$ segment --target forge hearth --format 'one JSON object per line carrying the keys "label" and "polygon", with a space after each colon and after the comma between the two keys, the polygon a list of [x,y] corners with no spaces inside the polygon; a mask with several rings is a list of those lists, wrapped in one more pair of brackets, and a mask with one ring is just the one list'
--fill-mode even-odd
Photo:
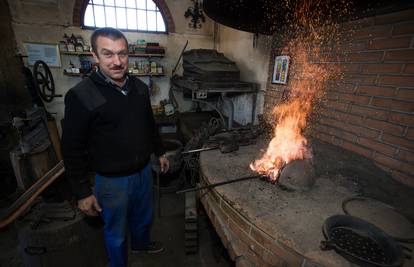
{"label": "forge hearth", "polygon": [[[321,228],[326,218],[336,214],[343,214],[342,204],[347,198],[360,194],[373,198],[398,208],[398,212],[389,209],[381,210],[384,205],[374,205],[370,203],[356,202],[349,206],[356,215],[375,224],[393,236],[408,237],[414,236],[414,195],[414,189],[398,184],[368,160],[357,155],[327,144],[316,141],[312,141],[313,156],[314,185],[307,191],[283,190],[278,186],[267,181],[257,179],[220,186],[208,191],[200,191],[200,198],[216,230],[237,266],[324,266],[328,267],[343,266],[355,266],[334,252],[320,250],[320,241],[324,239]],[[217,150],[202,152],[200,158],[202,179],[205,184],[216,183],[254,174],[249,168],[250,162],[259,157],[267,144],[264,142],[244,147],[235,152],[223,154]],[[414,266],[413,260],[405,262],[403,267]],[[294,168],[295,172],[301,168]],[[293,176],[298,174],[293,171]]]}

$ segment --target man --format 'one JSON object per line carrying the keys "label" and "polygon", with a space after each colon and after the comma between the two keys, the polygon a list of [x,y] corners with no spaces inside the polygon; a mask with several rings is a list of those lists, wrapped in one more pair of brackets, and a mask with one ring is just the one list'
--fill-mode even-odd
{"label": "man", "polygon": [[[78,208],[87,215],[95,216],[100,213],[105,223],[104,232],[106,245],[111,267],[127,267],[126,234],[129,226],[131,234],[131,250],[136,251],[159,252],[163,249],[160,244],[150,241],[149,230],[152,219],[152,185],[151,168],[149,164],[150,154],[154,153],[158,157],[162,173],[166,172],[170,164],[163,154],[165,152],[155,124],[150,102],[148,87],[140,80],[127,75],[128,63],[128,44],[124,35],[118,30],[111,28],[100,28],[91,35],[92,54],[99,68],[69,91],[65,97],[65,116],[63,124],[62,149],[67,176],[78,201]],[[90,188],[86,174],[89,166],[96,172],[94,192]]]}

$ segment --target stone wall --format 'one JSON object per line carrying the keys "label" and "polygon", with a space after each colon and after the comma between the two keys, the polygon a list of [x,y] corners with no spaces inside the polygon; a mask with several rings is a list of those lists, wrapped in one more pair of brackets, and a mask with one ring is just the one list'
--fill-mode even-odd
{"label": "stone wall", "polygon": [[10,121],[7,113],[11,110],[27,107],[30,103],[30,97],[29,92],[26,91],[23,86],[22,63],[20,58],[16,54],[16,41],[11,22],[11,16],[8,3],[6,0],[2,0],[0,3],[0,40],[1,38],[0,47],[1,60],[0,63],[0,104],[1,108],[0,113],[0,119],[3,123],[3,120]]}
{"label": "stone wall", "polygon": [[[414,186],[414,13],[412,9],[362,19],[341,24],[340,29],[343,37],[339,43],[327,50],[334,51],[329,57],[329,62],[319,62],[325,64],[330,64],[341,67],[342,79],[328,84],[327,97],[313,130],[312,134],[322,140],[355,152],[373,160],[377,165],[391,174],[393,178],[410,186]],[[269,111],[281,101],[284,91],[289,89],[289,85],[285,86],[272,84],[269,75],[267,89],[265,96],[265,110]],[[274,56],[280,54],[280,48],[275,37],[273,53],[270,58],[269,74],[273,72]]]}

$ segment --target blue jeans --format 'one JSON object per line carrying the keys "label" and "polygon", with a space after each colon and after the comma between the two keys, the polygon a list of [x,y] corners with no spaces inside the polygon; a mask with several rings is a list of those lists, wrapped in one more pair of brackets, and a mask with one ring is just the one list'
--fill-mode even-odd
{"label": "blue jeans", "polygon": [[96,174],[95,183],[95,194],[99,204],[102,209],[102,216],[105,223],[104,230],[105,241],[111,267],[127,267],[127,248],[126,241],[127,229],[129,228],[131,235],[131,246],[132,250],[138,250],[146,248],[149,244],[150,240],[149,233],[153,215],[152,196],[152,176],[150,163],[138,172],[130,176],[118,177],[107,177]]}

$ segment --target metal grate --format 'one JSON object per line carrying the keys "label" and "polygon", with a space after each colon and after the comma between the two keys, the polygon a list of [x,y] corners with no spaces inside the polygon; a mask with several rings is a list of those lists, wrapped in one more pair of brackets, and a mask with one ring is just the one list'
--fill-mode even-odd
{"label": "metal grate", "polygon": [[369,237],[363,235],[352,229],[345,227],[335,227],[331,232],[331,240],[340,248],[350,254],[365,260],[368,261],[379,264],[386,264],[390,263],[390,258],[388,257],[383,249],[376,241]]}

